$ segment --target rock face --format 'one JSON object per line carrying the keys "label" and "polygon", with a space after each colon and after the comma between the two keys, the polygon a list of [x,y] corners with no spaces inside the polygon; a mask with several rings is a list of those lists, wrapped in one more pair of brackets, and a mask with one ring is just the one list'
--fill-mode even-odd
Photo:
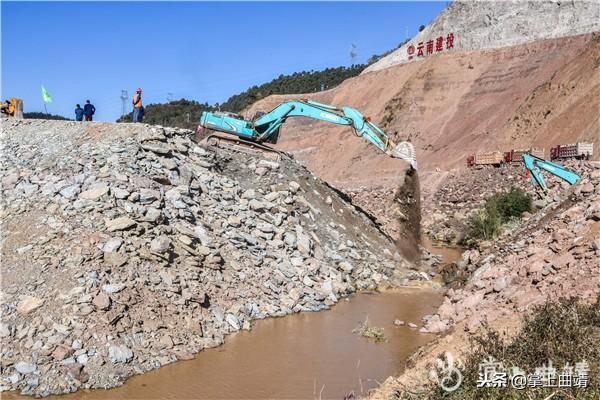
{"label": "rock face", "polygon": [[[469,218],[475,213],[481,210],[486,200],[498,194],[507,192],[513,188],[518,188],[528,193],[532,197],[534,209],[542,210],[566,200],[571,193],[566,183],[555,176],[548,173],[544,173],[545,178],[550,194],[541,200],[538,196],[536,188],[526,176],[527,170],[521,163],[513,163],[502,168],[488,167],[471,168],[464,171],[433,172],[425,176],[431,182],[438,180],[438,183],[432,183],[423,194],[423,232],[435,240],[452,244],[456,244],[463,240],[469,229]],[[590,173],[590,163],[572,160],[566,160],[560,163],[583,176]],[[583,193],[592,193],[594,187],[592,182],[579,184],[573,189]],[[591,185],[592,191],[585,190]]]}
{"label": "rock face", "polygon": [[457,290],[450,289],[438,313],[428,318],[426,322],[431,331],[442,331],[452,326],[456,326],[473,333],[484,323],[501,325],[505,322],[516,321],[534,306],[548,301],[577,296],[583,301],[594,301],[600,291],[600,247],[595,245],[600,237],[600,162],[574,162],[570,165],[582,176],[582,180],[575,186],[558,190],[559,186],[556,181],[544,208],[531,216],[521,225],[497,239],[494,244],[478,251],[470,250],[463,254],[462,266],[472,273],[465,285]]}
{"label": "rock face", "polygon": [[124,377],[150,370],[222,343],[226,333],[250,328],[252,320],[298,312],[323,310],[356,290],[407,283],[408,263],[398,254],[392,241],[363,213],[297,163],[285,157],[276,162],[259,156],[199,146],[189,139],[192,132],[145,125],[26,120],[2,121],[3,152],[0,159],[3,239],[1,271],[3,282],[1,340],[1,390],[16,390],[36,395],[70,392],[78,388],[105,388],[121,384]]}
{"label": "rock face", "polygon": [[[451,51],[469,51],[517,45],[542,39],[556,38],[600,31],[600,4],[596,1],[529,1],[513,0],[500,2],[488,1],[455,1],[430,24],[407,43],[364,70],[363,74],[379,70],[410,61],[407,50],[410,45],[417,47],[420,42],[426,45],[428,40],[440,37],[446,38],[449,33],[453,33],[455,37]],[[448,50],[444,39],[443,46],[444,51]],[[412,59],[419,60],[419,56]]]}

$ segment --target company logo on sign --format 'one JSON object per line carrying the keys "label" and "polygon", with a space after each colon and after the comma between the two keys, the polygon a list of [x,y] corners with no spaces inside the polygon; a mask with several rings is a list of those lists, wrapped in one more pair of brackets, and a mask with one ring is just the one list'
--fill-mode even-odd
{"label": "company logo on sign", "polygon": [[416,48],[412,43],[407,48],[408,59],[411,60],[415,57],[425,57],[434,53],[438,53],[444,51],[444,46],[446,50],[454,49],[454,40],[455,38],[453,33],[450,33],[445,36],[440,36],[435,39],[430,39],[425,42],[419,42]]}

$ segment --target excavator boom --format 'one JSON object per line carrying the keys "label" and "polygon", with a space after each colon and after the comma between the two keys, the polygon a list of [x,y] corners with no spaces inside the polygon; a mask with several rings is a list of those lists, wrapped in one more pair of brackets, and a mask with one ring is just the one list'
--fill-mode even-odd
{"label": "excavator boom", "polygon": [[269,112],[259,116],[253,121],[248,121],[239,116],[233,114],[216,112],[203,112],[200,122],[201,127],[231,134],[250,142],[260,143],[265,142],[274,142],[273,138],[277,138],[282,124],[290,117],[306,117],[339,125],[349,126],[357,135],[362,137],[386,154],[391,157],[404,159],[415,169],[417,168],[415,151],[413,146],[408,142],[403,142],[397,145],[375,124],[356,109],[349,107],[338,108],[330,105],[308,100],[292,100],[281,103]]}
{"label": "excavator boom", "polygon": [[566,181],[572,185],[576,184],[581,178],[578,174],[558,164],[539,158],[525,152],[522,157],[524,164],[531,174],[531,180],[534,185],[538,185],[544,193],[547,193],[548,189],[541,171],[544,170]]}

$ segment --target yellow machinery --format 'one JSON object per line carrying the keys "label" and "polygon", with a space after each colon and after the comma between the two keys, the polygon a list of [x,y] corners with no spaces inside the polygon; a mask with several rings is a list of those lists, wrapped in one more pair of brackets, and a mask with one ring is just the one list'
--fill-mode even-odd
{"label": "yellow machinery", "polygon": [[23,119],[23,101],[20,99],[14,97],[0,104],[1,110],[3,116],[11,117],[19,119]]}

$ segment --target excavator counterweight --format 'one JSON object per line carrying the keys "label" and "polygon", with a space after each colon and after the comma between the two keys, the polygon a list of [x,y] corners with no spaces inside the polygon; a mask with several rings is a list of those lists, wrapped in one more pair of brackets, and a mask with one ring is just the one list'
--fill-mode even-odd
{"label": "excavator counterweight", "polygon": [[[275,150],[261,143],[276,143],[281,125],[290,117],[306,117],[339,125],[347,125],[359,136],[365,139],[390,157],[399,158],[408,162],[413,169],[417,168],[416,155],[413,145],[409,142],[402,142],[396,145],[380,128],[356,109],[349,107],[338,108],[330,105],[308,100],[290,100],[282,103],[267,113],[258,115],[254,121],[249,121],[235,114],[219,112],[203,112],[200,121],[200,130],[218,131],[237,136],[240,142],[263,149]],[[231,141],[231,138],[219,137]]]}

